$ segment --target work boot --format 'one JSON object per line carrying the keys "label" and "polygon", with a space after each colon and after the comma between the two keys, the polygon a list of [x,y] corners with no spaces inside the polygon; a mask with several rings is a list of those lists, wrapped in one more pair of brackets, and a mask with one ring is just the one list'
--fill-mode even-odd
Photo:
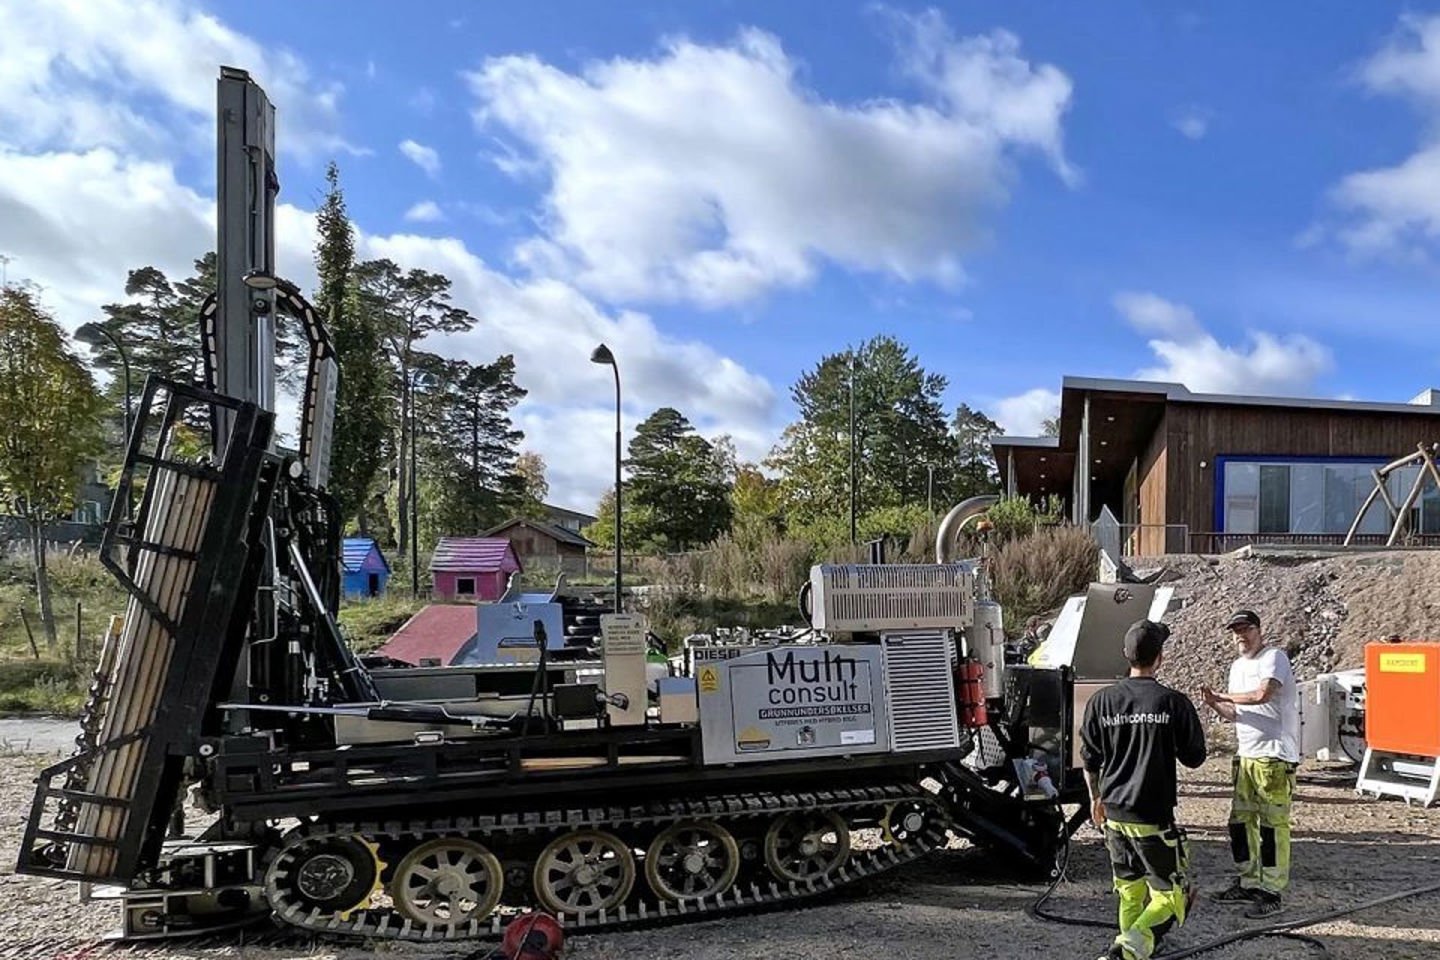
{"label": "work boot", "polygon": [[1277,894],[1266,891],[1255,891],[1256,896],[1252,905],[1245,913],[1247,919],[1265,919],[1280,913],[1283,909],[1281,897]]}
{"label": "work boot", "polygon": [[1243,887],[1237,878],[1229,887],[1212,895],[1214,901],[1222,903],[1251,903],[1255,901],[1257,891]]}

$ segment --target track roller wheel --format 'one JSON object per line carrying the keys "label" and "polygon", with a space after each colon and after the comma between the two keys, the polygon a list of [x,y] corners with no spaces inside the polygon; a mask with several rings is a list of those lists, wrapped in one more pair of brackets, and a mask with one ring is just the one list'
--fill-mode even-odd
{"label": "track roller wheel", "polygon": [[842,816],[833,810],[792,811],[777,818],[766,832],[764,843],[764,856],[767,867],[778,879],[797,882],[816,881],[830,874],[847,860],[850,848],[849,829]]}
{"label": "track roller wheel", "polygon": [[624,902],[633,887],[636,871],[635,860],[628,845],[610,832],[596,830],[579,830],[559,836],[543,849],[536,860],[533,877],[537,901],[551,913],[573,915],[614,909]]}
{"label": "track roller wheel", "polygon": [[674,824],[662,831],[651,844],[645,856],[645,877],[652,891],[666,900],[675,901],[709,898],[724,892],[733,884],[740,868],[740,850],[735,838],[720,824],[708,821],[693,821]]}
{"label": "track roller wheel", "polygon": [[319,837],[302,841],[280,852],[267,871],[267,887],[277,890],[284,900],[345,919],[354,911],[369,906],[372,897],[380,888],[380,875],[385,866],[379,859],[376,846],[358,837]]}
{"label": "track roller wheel", "polygon": [[932,819],[932,811],[919,801],[908,800],[889,805],[882,823],[882,835],[885,843],[904,843],[910,841],[923,832]]}
{"label": "track roller wheel", "polygon": [[504,881],[502,869],[498,858],[481,844],[467,839],[454,837],[430,840],[413,849],[400,860],[390,884],[390,894],[399,913],[410,920],[439,927],[454,926],[485,919],[500,902]]}

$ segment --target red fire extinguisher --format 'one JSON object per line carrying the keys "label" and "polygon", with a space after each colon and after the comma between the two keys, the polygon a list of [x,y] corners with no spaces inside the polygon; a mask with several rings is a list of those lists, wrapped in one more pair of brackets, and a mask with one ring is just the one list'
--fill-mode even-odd
{"label": "red fire extinguisher", "polygon": [[957,688],[956,693],[959,718],[961,725],[970,728],[983,728],[989,723],[983,685],[984,666],[977,660],[967,658],[960,661],[957,667]]}

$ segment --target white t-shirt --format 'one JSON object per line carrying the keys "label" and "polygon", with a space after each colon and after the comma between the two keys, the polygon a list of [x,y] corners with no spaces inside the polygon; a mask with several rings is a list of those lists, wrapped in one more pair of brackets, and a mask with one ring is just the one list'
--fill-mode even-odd
{"label": "white t-shirt", "polygon": [[1278,647],[1266,646],[1252,658],[1238,657],[1230,668],[1228,693],[1249,693],[1258,691],[1266,680],[1273,679],[1279,682],[1281,688],[1267,703],[1254,705],[1235,705],[1236,718],[1235,722],[1239,756],[1249,758],[1278,758],[1294,763],[1299,763],[1300,728],[1297,686],[1288,656]]}

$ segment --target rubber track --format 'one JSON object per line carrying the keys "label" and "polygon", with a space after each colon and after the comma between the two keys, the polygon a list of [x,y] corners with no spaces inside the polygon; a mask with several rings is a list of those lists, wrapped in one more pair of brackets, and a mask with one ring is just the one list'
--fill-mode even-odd
{"label": "rubber track", "polygon": [[[949,822],[937,797],[917,785],[896,784],[809,793],[751,793],[675,801],[646,807],[569,809],[436,821],[331,823],[302,825],[293,830],[266,864],[265,890],[276,921],[324,936],[426,942],[499,939],[507,922],[498,911],[484,921],[473,920],[459,927],[417,924],[388,908],[360,908],[343,917],[287,901],[274,866],[297,844],[318,838],[402,839],[419,841],[436,836],[477,835],[481,838],[552,833],[582,828],[617,829],[639,826],[656,826],[682,820],[767,818],[793,811],[832,810],[840,812],[907,801],[921,801],[934,812],[922,836],[864,851],[855,851],[832,875],[802,883],[775,881],[734,886],[710,898],[677,902],[643,898],[633,907],[625,903],[612,912],[598,911],[559,917],[568,933],[605,931],[763,909],[821,895],[871,877],[917,859],[943,843]],[[637,877],[636,889],[643,889],[643,878]]]}

